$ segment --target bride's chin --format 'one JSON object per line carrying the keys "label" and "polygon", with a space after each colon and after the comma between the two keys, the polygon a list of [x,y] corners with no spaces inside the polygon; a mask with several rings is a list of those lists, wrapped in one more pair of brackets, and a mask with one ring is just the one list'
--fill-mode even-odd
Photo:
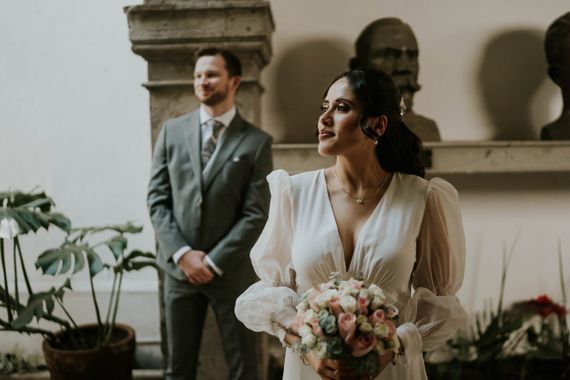
{"label": "bride's chin", "polygon": [[318,146],[318,154],[321,156],[330,156],[334,155],[334,154],[329,147],[321,143],[319,143]]}

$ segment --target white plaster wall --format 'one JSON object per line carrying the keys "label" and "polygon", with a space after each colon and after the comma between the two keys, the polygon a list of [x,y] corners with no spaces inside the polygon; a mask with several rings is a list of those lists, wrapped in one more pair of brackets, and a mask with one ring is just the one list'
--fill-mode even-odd
{"label": "white plaster wall", "polygon": [[[144,233],[131,241],[131,246],[152,250],[155,243],[144,203],[150,165],[150,136],[148,94],[139,84],[146,80],[146,62],[131,52],[123,6],[137,3],[129,0],[81,1],[4,0],[0,4],[0,188],[29,190],[38,185],[57,201],[57,208],[69,216],[77,226],[135,221],[144,225]],[[540,39],[545,28],[554,18],[568,10],[567,1],[506,0],[499,2],[488,0],[467,3],[450,0],[420,1],[271,0],[276,26],[273,61],[261,76],[267,92],[263,100],[263,128],[272,132],[278,141],[309,141],[322,90],[333,75],[345,69],[355,37],[367,23],[381,16],[399,16],[412,25],[420,42],[420,82],[424,87],[416,96],[416,110],[437,120],[444,139],[487,139],[509,135],[526,139],[557,114],[560,104],[556,88],[546,80]],[[487,298],[497,301],[502,245],[511,244],[520,229],[507,285],[507,301],[528,297],[544,292],[560,298],[556,247],[559,236],[565,249],[567,281],[570,273],[568,237],[570,202],[568,174],[535,175],[449,177],[461,194],[468,248],[467,271],[461,296],[469,310],[479,310]],[[135,326],[140,340],[158,339],[158,312],[155,274],[148,271],[132,275],[125,285],[127,292],[120,319]],[[26,239],[23,244],[30,265],[40,251],[59,242],[61,233],[41,234],[35,239]],[[88,295],[80,292],[72,297],[72,307],[82,322],[94,320]],[[0,339],[0,351],[19,341],[27,349],[37,349],[35,342],[4,334]],[[33,277],[37,288],[50,286],[54,281]],[[490,99],[501,106],[491,112],[483,99]],[[74,287],[86,291],[85,279],[75,280]],[[108,278],[100,278],[97,286],[109,287]],[[525,74],[524,79],[507,75],[511,72]],[[497,124],[506,125],[500,134],[495,130]],[[516,87],[509,96],[507,83]],[[486,51],[499,52],[497,59]],[[517,122],[526,124],[520,133]]]}
{"label": "white plaster wall", "polygon": [[[75,226],[96,225],[132,221],[144,226],[144,233],[130,239],[130,248],[154,250],[154,239],[145,205],[146,187],[150,170],[150,126],[148,92],[140,84],[146,80],[146,62],[131,52],[126,19],[122,8],[137,1],[27,1],[1,1],[0,9],[0,189],[18,189],[28,191],[37,186],[53,197],[59,210],[69,217]],[[157,286],[156,274],[149,270],[131,274],[126,277],[124,302],[119,318],[134,325],[141,340],[158,339],[158,307],[155,293]],[[95,320],[92,304],[86,291],[88,284],[84,276],[79,276],[72,284],[79,291],[68,299],[79,322],[90,322]],[[31,270],[36,257],[42,250],[60,243],[62,234],[55,230],[50,233],[41,233],[35,238],[23,238],[22,246]],[[34,349],[29,340],[2,333],[0,337],[0,350],[9,349],[16,340],[26,349]],[[32,274],[36,291],[54,285],[60,281]],[[95,285],[104,291],[110,287],[110,276],[100,275]]]}

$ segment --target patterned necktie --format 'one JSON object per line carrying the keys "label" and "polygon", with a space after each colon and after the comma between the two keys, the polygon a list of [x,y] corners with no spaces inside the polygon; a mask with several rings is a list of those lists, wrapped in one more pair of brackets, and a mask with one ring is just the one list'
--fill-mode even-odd
{"label": "patterned necktie", "polygon": [[224,124],[212,118],[207,123],[212,126],[212,134],[203,144],[201,153],[202,159],[202,168],[206,167],[207,163],[211,158],[215,150],[219,134],[221,130],[224,126]]}

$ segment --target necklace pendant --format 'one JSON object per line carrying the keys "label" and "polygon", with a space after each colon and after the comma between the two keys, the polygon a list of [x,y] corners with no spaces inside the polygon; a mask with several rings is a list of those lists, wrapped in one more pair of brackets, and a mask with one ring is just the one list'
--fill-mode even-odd
{"label": "necklace pendant", "polygon": [[356,198],[356,202],[359,204],[363,204],[364,203],[364,199],[362,198]]}

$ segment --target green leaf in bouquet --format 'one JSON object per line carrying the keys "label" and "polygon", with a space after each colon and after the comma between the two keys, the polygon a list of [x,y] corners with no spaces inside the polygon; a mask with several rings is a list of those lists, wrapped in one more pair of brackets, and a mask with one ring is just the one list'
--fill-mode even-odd
{"label": "green leaf in bouquet", "polygon": [[339,357],[343,354],[344,350],[343,342],[340,337],[333,337],[327,338],[327,351],[330,357],[334,358],[338,358]]}
{"label": "green leaf in bouquet", "polygon": [[373,351],[356,361],[355,367],[355,371],[359,374],[364,375],[374,375],[378,373],[379,369],[379,364],[377,354]]}
{"label": "green leaf in bouquet", "polygon": [[335,316],[331,314],[324,310],[323,310],[319,312],[318,317],[319,321],[319,325],[325,334],[330,335],[334,335],[337,331],[337,325]]}

